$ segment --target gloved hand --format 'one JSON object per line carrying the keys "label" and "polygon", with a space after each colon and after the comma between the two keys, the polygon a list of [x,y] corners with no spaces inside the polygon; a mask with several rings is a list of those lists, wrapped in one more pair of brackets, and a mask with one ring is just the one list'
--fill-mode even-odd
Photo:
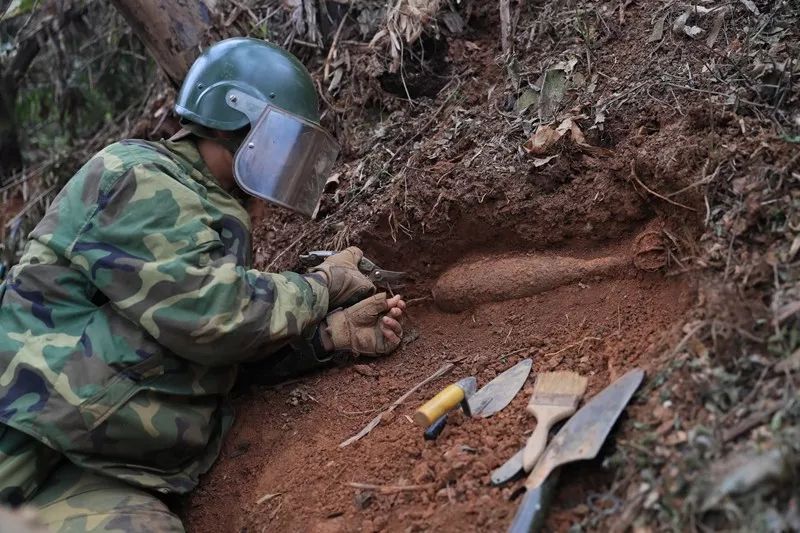
{"label": "gloved hand", "polygon": [[327,277],[329,293],[329,309],[333,309],[362,300],[375,292],[375,286],[367,277],[358,270],[358,264],[364,254],[358,247],[348,247],[348,248],[328,258],[321,264],[311,269],[312,272],[323,272]]}
{"label": "gloved hand", "polygon": [[379,293],[345,309],[333,312],[326,317],[326,324],[323,328],[323,342],[330,351],[351,351],[357,355],[375,356],[388,354],[397,348],[401,342],[402,328],[398,321],[402,316],[405,303],[399,295],[387,299],[386,293]]}

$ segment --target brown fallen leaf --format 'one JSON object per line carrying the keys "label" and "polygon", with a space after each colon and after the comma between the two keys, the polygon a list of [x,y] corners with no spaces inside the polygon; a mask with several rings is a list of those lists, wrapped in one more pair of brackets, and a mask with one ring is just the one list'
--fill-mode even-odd
{"label": "brown fallen leaf", "polygon": [[[568,133],[571,140],[576,145],[583,151],[589,154],[597,156],[606,156],[611,155],[611,151],[603,148],[593,146],[588,144],[582,131],[575,121],[571,118],[567,118],[554,128],[552,124],[540,125],[529,140],[521,147],[528,153],[535,155],[549,155],[556,143],[558,141]],[[544,164],[541,159],[537,159],[540,164]]]}
{"label": "brown fallen leaf", "polygon": [[791,355],[775,364],[775,370],[779,372],[795,372],[800,371],[800,349],[794,351]]}

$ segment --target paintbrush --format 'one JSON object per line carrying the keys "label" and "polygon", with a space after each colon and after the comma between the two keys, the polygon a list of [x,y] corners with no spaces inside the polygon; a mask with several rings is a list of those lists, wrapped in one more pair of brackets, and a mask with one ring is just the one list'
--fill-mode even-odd
{"label": "paintbrush", "polygon": [[523,453],[523,467],[526,472],[530,472],[545,448],[549,431],[554,424],[574,414],[578,404],[587,387],[587,378],[574,372],[561,371],[541,373],[537,376],[533,394],[527,406],[527,411],[536,417],[537,423],[535,430],[528,440]]}

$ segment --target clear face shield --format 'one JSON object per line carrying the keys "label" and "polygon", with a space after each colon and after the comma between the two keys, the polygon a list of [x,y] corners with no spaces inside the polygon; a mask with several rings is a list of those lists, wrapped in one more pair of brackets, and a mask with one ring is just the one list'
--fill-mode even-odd
{"label": "clear face shield", "polygon": [[227,92],[226,104],[248,116],[252,127],[234,157],[234,176],[240,188],[252,195],[301,213],[311,217],[323,192],[325,183],[339,153],[339,146],[333,137],[318,125],[298,116],[270,105],[238,90],[233,89]]}

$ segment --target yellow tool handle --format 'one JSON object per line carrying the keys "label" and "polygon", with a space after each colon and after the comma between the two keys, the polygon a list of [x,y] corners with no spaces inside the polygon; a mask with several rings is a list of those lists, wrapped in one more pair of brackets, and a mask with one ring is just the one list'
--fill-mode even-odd
{"label": "yellow tool handle", "polygon": [[413,421],[421,427],[426,428],[439,418],[459,405],[465,398],[465,392],[462,387],[457,384],[451,384],[417,409],[413,415]]}

